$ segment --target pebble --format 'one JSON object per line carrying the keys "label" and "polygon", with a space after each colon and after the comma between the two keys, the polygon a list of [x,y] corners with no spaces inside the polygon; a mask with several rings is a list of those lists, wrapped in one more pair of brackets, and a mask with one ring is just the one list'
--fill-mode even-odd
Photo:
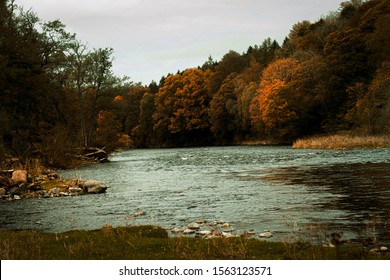
{"label": "pebble", "polygon": [[222,232],[222,235],[225,237],[230,238],[237,237],[237,236],[229,232]]}
{"label": "pebble", "polygon": [[267,230],[263,231],[265,232],[259,234],[259,237],[266,238],[271,238],[273,236],[272,233]]}
{"label": "pebble", "polygon": [[380,250],[381,252],[385,252],[389,250],[388,247],[384,246],[382,246],[381,248],[380,246]]}
{"label": "pebble", "polygon": [[172,229],[171,228],[171,232],[175,234],[180,233],[181,233],[185,230],[181,228],[176,228],[176,227]]}
{"label": "pebble", "polygon": [[229,228],[227,228],[223,229],[223,232],[231,232],[235,231],[235,228],[231,227]]}
{"label": "pebble", "polygon": [[200,229],[200,225],[197,223],[192,223],[188,225],[187,228],[190,229],[195,230],[199,230]]}

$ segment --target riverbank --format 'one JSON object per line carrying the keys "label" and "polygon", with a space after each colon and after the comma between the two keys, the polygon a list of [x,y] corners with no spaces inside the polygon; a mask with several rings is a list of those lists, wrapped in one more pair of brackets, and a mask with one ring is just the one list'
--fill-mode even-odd
{"label": "riverbank", "polygon": [[61,179],[59,175],[52,171],[41,172],[39,175],[32,175],[26,170],[20,169],[18,170],[2,170],[0,177],[0,200],[8,200],[8,201],[25,199],[58,197],[73,196],[88,194],[95,194],[104,193],[108,187],[104,184],[100,182],[91,180],[87,181],[77,180],[79,179],[67,180]]}
{"label": "riverbank", "polygon": [[14,231],[0,230],[0,259],[5,260],[9,259],[20,260],[112,260],[118,259],[141,260],[153,260],[172,259],[185,260],[238,259],[297,260],[361,259],[390,259],[390,253],[382,248],[371,249],[353,245],[315,245],[305,242],[286,243],[282,242],[271,242],[250,238],[212,238],[214,239],[180,237],[170,238],[165,230],[159,227],[151,226],[122,227],[114,228],[107,225],[100,229],[89,231],[72,231],[61,233],[49,233],[33,231]]}
{"label": "riverbank", "polygon": [[347,149],[370,148],[390,148],[390,135],[362,135],[351,133],[339,133],[337,134],[331,135],[315,136],[296,140],[293,144],[293,148],[300,149]]}

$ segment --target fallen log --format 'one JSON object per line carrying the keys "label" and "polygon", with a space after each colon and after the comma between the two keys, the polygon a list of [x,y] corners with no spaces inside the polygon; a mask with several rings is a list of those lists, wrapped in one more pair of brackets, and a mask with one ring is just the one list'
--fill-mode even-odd
{"label": "fallen log", "polygon": [[100,162],[104,162],[108,160],[108,156],[107,152],[102,149],[98,148],[86,148],[85,151],[84,156],[90,158],[94,158],[98,160]]}

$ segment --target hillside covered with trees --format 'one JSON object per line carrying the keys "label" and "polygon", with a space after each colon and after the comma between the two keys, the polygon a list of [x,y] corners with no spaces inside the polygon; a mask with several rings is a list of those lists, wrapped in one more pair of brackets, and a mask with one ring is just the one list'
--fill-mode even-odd
{"label": "hillside covered with trees", "polygon": [[68,33],[61,21],[43,22],[31,11],[26,12],[9,0],[1,0],[0,5],[0,156],[10,155],[25,159],[38,157],[47,165],[66,168],[83,147],[105,148],[108,152],[120,148],[185,146],[235,144],[248,140],[263,141],[267,143],[289,143],[304,136],[348,130],[356,130],[368,134],[389,134],[390,127],[390,0],[353,0],[341,3],[339,10],[312,22],[304,20],[295,24],[282,44],[268,38],[258,45],[251,46],[242,54],[230,50],[219,62],[210,57],[203,65],[161,77],[159,83],[153,82],[147,86],[115,76],[112,70],[113,52],[111,48],[90,48],[78,40],[75,34]]}

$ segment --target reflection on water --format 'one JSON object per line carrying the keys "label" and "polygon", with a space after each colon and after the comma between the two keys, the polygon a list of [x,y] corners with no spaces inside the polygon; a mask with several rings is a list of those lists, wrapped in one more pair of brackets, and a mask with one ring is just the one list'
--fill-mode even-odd
{"label": "reflection on water", "polygon": [[[270,240],[282,240],[306,237],[324,239],[329,232],[343,232],[346,239],[375,238],[383,242],[390,242],[388,226],[390,212],[390,149],[375,149],[342,151],[296,150],[286,147],[254,147],[212,147],[177,149],[150,149],[125,151],[112,156],[109,163],[86,166],[80,169],[62,172],[62,177],[100,180],[110,186],[106,194],[36,200],[12,201],[0,201],[0,227],[14,229],[36,229],[54,232],[66,231],[72,229],[90,229],[99,228],[106,224],[121,226],[129,224],[154,224],[167,228],[184,226],[198,219],[210,221],[223,220],[232,225],[238,233],[249,230],[259,233],[270,229],[274,237]],[[142,210],[147,214],[136,218],[131,214]]]}
{"label": "reflection on water", "polygon": [[305,185],[314,195],[319,192],[326,192],[335,196],[332,200],[325,202],[320,202],[317,206],[325,211],[334,210],[341,210],[349,214],[348,219],[356,223],[357,231],[371,230],[375,227],[379,238],[383,240],[390,240],[390,163],[369,163],[336,164],[332,165],[320,166],[287,167],[268,170],[268,174],[263,177],[265,181],[286,185]]}

